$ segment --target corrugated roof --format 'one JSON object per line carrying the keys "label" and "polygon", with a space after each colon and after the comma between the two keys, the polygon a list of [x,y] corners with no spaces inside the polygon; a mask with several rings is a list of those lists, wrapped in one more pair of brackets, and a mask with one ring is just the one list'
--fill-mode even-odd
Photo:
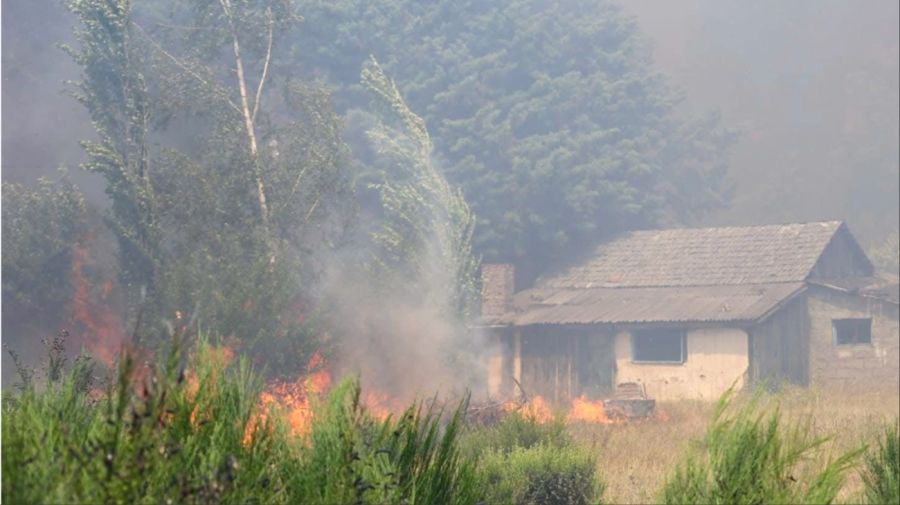
{"label": "corrugated roof", "polygon": [[807,277],[833,236],[843,224],[839,221],[800,224],[638,231],[630,232],[599,246],[587,262],[569,269],[561,274],[538,281],[537,288],[570,288],[696,286],[755,284],[779,282],[801,282]]}
{"label": "corrugated roof", "polygon": [[754,321],[765,315],[783,301],[803,289],[805,284],[799,283],[784,283],[743,285],[630,288],[607,288],[567,289],[537,288],[521,292],[515,296],[513,303],[515,310],[494,322],[498,324],[510,324],[520,326],[538,324],[605,324],[676,322],[723,322]]}

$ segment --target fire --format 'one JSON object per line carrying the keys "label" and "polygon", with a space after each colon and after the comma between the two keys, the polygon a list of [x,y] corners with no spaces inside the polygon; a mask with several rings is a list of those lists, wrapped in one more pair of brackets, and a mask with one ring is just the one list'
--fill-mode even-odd
{"label": "fire", "polygon": [[614,419],[607,416],[606,410],[603,402],[599,400],[595,401],[589,400],[583,396],[572,400],[572,405],[566,419],[570,423],[577,422],[599,424],[609,424],[620,423],[622,419]]}
{"label": "fire", "polygon": [[552,421],[554,417],[552,410],[548,402],[542,396],[534,396],[518,410],[523,415],[534,419],[539,423],[543,424]]}
{"label": "fire", "polygon": [[264,419],[270,407],[277,406],[285,415],[292,433],[299,436],[305,435],[311,427],[312,415],[308,391],[301,384],[280,382],[271,384],[260,396],[261,412],[262,419]]}
{"label": "fire", "polygon": [[121,320],[111,308],[112,283],[108,281],[99,286],[99,290],[92,290],[84,269],[89,260],[87,247],[77,241],[72,250],[72,268],[70,274],[70,279],[75,290],[73,299],[68,309],[71,318],[76,327],[72,334],[81,340],[92,354],[108,366],[112,365],[125,339]]}
{"label": "fire", "polygon": [[270,411],[273,407],[284,414],[292,433],[297,436],[305,436],[311,428],[313,415],[311,404],[312,397],[321,395],[328,390],[332,382],[330,374],[327,369],[325,360],[321,353],[315,352],[307,364],[305,376],[290,382],[276,379],[268,383],[260,396],[257,412],[247,425],[243,441],[245,446],[250,444],[254,433],[258,425],[265,422]]}
{"label": "fire", "polygon": [[305,381],[306,390],[316,394],[320,394],[328,390],[331,384],[331,376],[325,368],[325,361],[321,353],[315,352],[312,356],[307,366],[307,370],[311,371],[315,370]]}
{"label": "fire", "polygon": [[398,398],[374,391],[370,390],[363,393],[363,397],[361,403],[372,416],[379,420],[383,420],[392,415],[396,415],[404,411],[406,406]]}
{"label": "fire", "polygon": [[[609,414],[602,400],[591,400],[584,396],[573,399],[565,415],[565,421],[569,424],[581,423],[588,424],[623,424],[627,421],[624,417]],[[554,418],[553,410],[548,402],[541,396],[534,396],[524,404],[513,402],[507,402],[503,408],[508,412],[516,411],[524,416],[533,418],[540,424],[551,422]],[[665,421],[669,419],[664,412],[658,411],[653,418],[660,421]]]}

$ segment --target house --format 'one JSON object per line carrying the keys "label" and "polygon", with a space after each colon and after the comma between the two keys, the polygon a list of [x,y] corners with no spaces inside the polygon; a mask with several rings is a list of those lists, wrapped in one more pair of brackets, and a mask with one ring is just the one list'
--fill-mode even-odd
{"label": "house", "polygon": [[844,223],[835,221],[798,224],[633,231],[600,245],[588,260],[538,280],[532,288],[514,293],[514,271],[512,265],[483,265],[483,320],[495,344],[489,360],[488,388],[493,396],[514,393],[516,380],[523,390],[560,404],[580,395],[599,397],[609,393],[616,384],[634,382],[641,384],[649,396],[661,400],[688,398],[714,399],[731,386],[752,383],[812,385],[820,387],[900,387],[900,326],[898,322],[898,281],[894,277],[874,272],[873,266]]}

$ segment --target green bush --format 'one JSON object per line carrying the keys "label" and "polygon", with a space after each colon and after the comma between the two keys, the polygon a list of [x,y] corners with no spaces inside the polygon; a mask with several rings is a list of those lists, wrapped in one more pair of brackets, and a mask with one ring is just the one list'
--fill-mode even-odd
{"label": "green bush", "polygon": [[547,423],[540,423],[532,417],[514,411],[494,425],[471,428],[466,432],[462,442],[465,454],[478,461],[480,478],[486,503],[536,504],[573,504],[598,503],[604,487],[596,477],[596,459],[589,451],[574,445],[562,418],[558,417]]}
{"label": "green bush", "polygon": [[167,358],[151,369],[142,368],[131,354],[124,355],[113,378],[102,393],[90,389],[91,364],[82,358],[68,373],[50,373],[45,384],[27,383],[19,394],[3,397],[3,500],[12,503],[168,503],[245,502],[253,497],[272,498],[265,491],[249,493],[250,487],[270,472],[269,463],[279,454],[281,446],[264,434],[245,445],[242,441],[262,384],[244,362],[224,371],[211,356],[207,345],[201,345],[193,362],[195,380],[188,381],[181,365],[184,356],[177,341]]}
{"label": "green bush", "polygon": [[463,445],[467,454],[476,457],[480,454],[491,450],[506,454],[517,448],[529,448],[539,444],[543,444],[558,448],[568,447],[572,442],[571,437],[566,428],[563,418],[559,417],[548,423],[539,423],[532,417],[516,412],[512,412],[494,425],[470,429],[463,438]]}
{"label": "green bush", "polygon": [[893,424],[886,427],[882,435],[877,442],[877,447],[873,448],[866,454],[864,467],[862,475],[865,486],[865,495],[868,502],[875,504],[895,504],[900,503],[900,420],[896,420]]}
{"label": "green bush", "polygon": [[861,451],[853,451],[819,465],[815,457],[827,439],[810,437],[808,427],[802,424],[783,426],[779,411],[758,412],[758,396],[741,407],[732,408],[733,391],[729,390],[718,402],[708,433],[699,450],[689,455],[666,482],[659,498],[660,502],[670,504],[698,503],[717,504],[801,503],[809,504],[833,502],[841,486],[845,474]]}
{"label": "green bush", "polygon": [[462,461],[457,444],[464,402],[446,419],[439,412],[415,403],[398,419],[375,420],[359,406],[360,385],[355,381],[342,382],[316,410],[310,432],[300,438],[291,434],[275,408],[266,416],[257,415],[262,382],[243,359],[230,367],[202,340],[190,357],[184,354],[177,339],[170,352],[156,367],[142,368],[132,354],[123,355],[115,376],[102,394],[92,390],[90,360],[79,359],[66,374],[61,345],[53,345],[46,381],[28,380],[18,393],[5,394],[2,401],[3,467],[2,500],[11,503],[370,503],[422,503],[475,504],[481,493],[473,462]]}
{"label": "green bush", "polygon": [[576,446],[556,447],[542,443],[526,448],[518,447],[507,453],[495,450],[488,451],[481,460],[481,469],[487,503],[572,505],[598,503],[604,487],[596,477],[596,458],[587,450]]}
{"label": "green bush", "polygon": [[390,417],[382,421],[375,420],[362,409],[359,402],[360,388],[356,381],[346,381],[335,387],[326,404],[319,406],[307,442],[300,451],[301,471],[289,470],[285,475],[291,491],[288,503],[322,504],[347,503],[379,504],[383,503],[466,504],[476,503],[480,495],[473,462],[463,461],[457,448],[464,404],[460,405],[444,425],[441,413],[419,403],[411,405],[397,420]]}

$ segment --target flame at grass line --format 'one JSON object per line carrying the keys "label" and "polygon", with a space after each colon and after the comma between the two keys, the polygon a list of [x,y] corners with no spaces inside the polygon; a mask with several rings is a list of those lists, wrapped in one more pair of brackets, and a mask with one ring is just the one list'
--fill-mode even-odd
{"label": "flame at grass line", "polygon": [[382,393],[371,391],[363,392],[362,404],[368,413],[378,420],[383,420],[392,415],[396,415],[404,411],[407,406],[398,398]]}
{"label": "flame at grass line", "polygon": [[617,424],[625,421],[621,418],[612,418],[607,415],[604,403],[600,400],[594,401],[589,400],[583,396],[578,398],[573,399],[571,408],[566,418],[568,422],[580,422],[598,424]]}
{"label": "flame at grass line", "polygon": [[270,409],[274,407],[284,413],[292,433],[296,435],[305,435],[310,429],[312,420],[311,397],[320,395],[328,390],[331,384],[331,378],[325,366],[325,361],[321,353],[317,352],[312,355],[306,369],[308,373],[292,382],[280,380],[274,380],[268,383],[260,395],[257,419],[252,419],[248,426],[249,433],[245,433],[245,442],[251,441],[253,431],[258,423],[264,423]]}
{"label": "flame at grass line", "polygon": [[111,306],[110,296],[113,290],[112,281],[107,281],[94,290],[83,270],[89,259],[88,248],[78,241],[73,246],[70,279],[74,288],[74,295],[68,309],[72,321],[76,326],[72,334],[84,344],[96,358],[108,366],[112,366],[125,339],[122,322]]}
{"label": "flame at grass line", "polygon": [[[586,424],[624,424],[628,421],[623,416],[609,415],[602,400],[590,400],[584,396],[573,399],[564,417],[566,423],[571,424],[581,423]],[[554,411],[548,402],[541,396],[534,396],[524,404],[509,402],[504,406],[508,412],[517,411],[522,415],[533,419],[541,425],[555,420]],[[669,416],[661,410],[657,409],[656,413],[648,419],[665,422],[669,420]]]}

